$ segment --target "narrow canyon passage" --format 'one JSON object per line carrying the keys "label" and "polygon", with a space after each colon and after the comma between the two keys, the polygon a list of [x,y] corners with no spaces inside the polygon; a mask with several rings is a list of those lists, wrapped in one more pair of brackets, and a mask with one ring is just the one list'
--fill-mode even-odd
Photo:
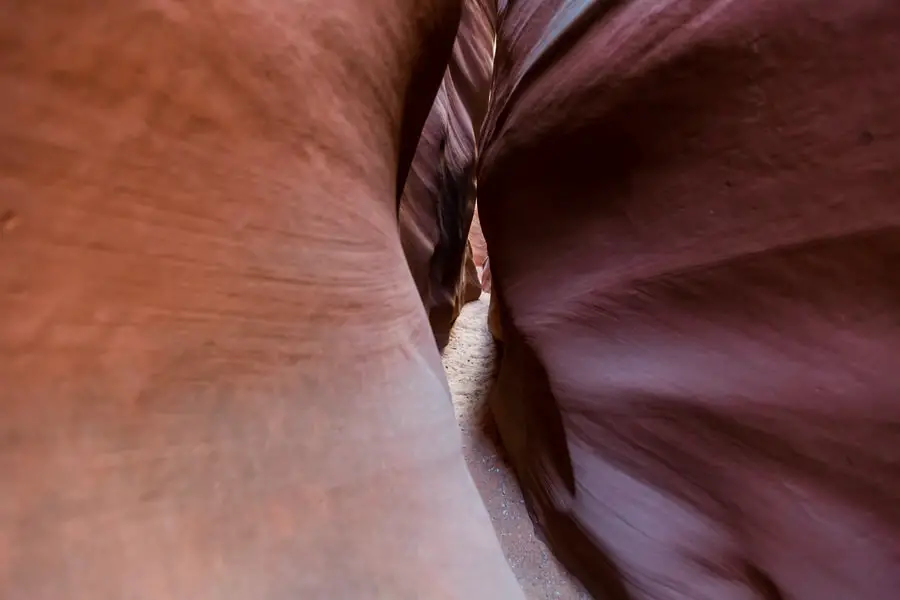
{"label": "narrow canyon passage", "polygon": [[505,462],[486,403],[494,372],[495,356],[494,344],[487,326],[487,318],[490,295],[482,294],[481,298],[464,306],[451,332],[450,341],[443,354],[443,363],[452,393],[454,408],[463,436],[464,454],[470,471],[489,513],[506,558],[529,600],[585,600],[590,598],[556,561],[542,541],[536,538],[533,526],[514,475]]}

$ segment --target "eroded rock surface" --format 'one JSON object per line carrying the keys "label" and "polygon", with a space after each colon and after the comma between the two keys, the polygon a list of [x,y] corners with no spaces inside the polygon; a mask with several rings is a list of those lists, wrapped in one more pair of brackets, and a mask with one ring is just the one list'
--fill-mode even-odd
{"label": "eroded rock surface", "polygon": [[491,110],[487,121],[478,177],[480,220],[487,240],[504,341],[499,383],[490,403],[537,520],[557,555],[598,597],[636,600],[893,599],[900,588],[900,398],[896,373],[900,364],[896,266],[900,253],[900,107],[895,93],[900,77],[900,4],[886,0],[587,2],[521,0],[502,3]]}

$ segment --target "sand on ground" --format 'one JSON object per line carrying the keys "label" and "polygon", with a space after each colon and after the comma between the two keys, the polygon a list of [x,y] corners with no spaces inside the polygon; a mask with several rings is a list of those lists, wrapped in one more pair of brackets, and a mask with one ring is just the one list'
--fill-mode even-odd
{"label": "sand on ground", "polygon": [[495,356],[494,344],[487,327],[489,295],[483,293],[480,299],[465,305],[451,332],[450,341],[443,354],[443,363],[453,397],[453,404],[463,435],[464,454],[472,476],[486,506],[507,560],[529,600],[589,600],[590,596],[558,564],[543,543],[537,539],[520,490],[514,476],[506,464],[491,420],[486,407],[486,400],[494,374]]}

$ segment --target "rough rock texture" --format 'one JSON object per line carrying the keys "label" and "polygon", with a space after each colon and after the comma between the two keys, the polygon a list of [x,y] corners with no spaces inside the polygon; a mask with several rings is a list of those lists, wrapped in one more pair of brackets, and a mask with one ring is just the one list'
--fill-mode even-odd
{"label": "rough rock texture", "polygon": [[439,346],[446,344],[450,329],[466,296],[464,273],[468,232],[475,205],[474,172],[477,134],[487,109],[490,86],[491,49],[494,32],[493,18],[496,10],[492,0],[465,0],[458,32],[451,57],[439,90],[425,124],[399,206],[401,239],[408,264],[426,309]]}
{"label": "rough rock texture", "polygon": [[463,304],[477,300],[482,295],[482,290],[478,271],[472,255],[471,247],[467,244],[464,266],[463,279],[464,284],[460,286],[463,294],[462,303]]}
{"label": "rough rock texture", "polygon": [[491,405],[536,519],[559,557],[599,598],[678,600],[893,600],[900,588],[900,352],[896,268],[900,254],[900,53],[900,4],[892,0],[602,1],[512,0],[501,3],[492,104],[481,153],[479,205],[503,327],[504,355]]}
{"label": "rough rock texture", "polygon": [[[4,600],[319,600],[508,600],[522,597],[465,462],[440,358],[402,252],[397,225],[397,173],[411,101],[427,97],[430,108],[457,30],[458,9],[445,0],[341,0],[337,2],[158,0],[91,2],[4,2],[0,18],[0,494],[0,597]],[[434,87],[414,73],[430,62]]]}
{"label": "rough rock texture", "polygon": [[488,329],[494,339],[498,342],[503,342],[503,338],[499,313],[501,304],[497,293],[490,295],[488,314]]}
{"label": "rough rock texture", "polygon": [[463,435],[464,452],[469,469],[487,508],[504,553],[528,600],[587,600],[587,594],[558,563],[544,544],[537,538],[521,492],[497,437],[497,432],[486,406],[487,396],[495,374],[495,346],[486,327],[489,296],[485,295],[478,300],[466,305],[455,322],[450,339],[442,358],[453,398],[454,409]]}
{"label": "rough rock texture", "polygon": [[468,239],[472,249],[473,258],[477,266],[482,267],[487,259],[487,248],[480,222],[477,203],[475,209],[469,232]]}
{"label": "rough rock texture", "polygon": [[492,290],[492,276],[489,258],[486,258],[481,271],[481,280],[482,290],[487,293],[490,293]]}
{"label": "rough rock texture", "polygon": [[459,315],[461,310],[467,303],[475,301],[481,296],[482,292],[477,268],[472,258],[471,251],[467,243],[466,250],[459,278],[459,282],[455,289],[452,303],[444,303],[433,308],[429,313],[430,324],[439,349],[443,351],[449,340],[452,327]]}

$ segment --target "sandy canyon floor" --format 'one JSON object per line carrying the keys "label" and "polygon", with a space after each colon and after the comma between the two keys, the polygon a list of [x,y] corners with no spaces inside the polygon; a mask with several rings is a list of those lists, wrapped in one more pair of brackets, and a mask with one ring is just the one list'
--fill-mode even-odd
{"label": "sandy canyon floor", "polygon": [[454,326],[449,343],[444,352],[443,363],[453,396],[453,404],[463,435],[464,452],[472,476],[486,505],[507,560],[518,579],[528,600],[586,600],[590,598],[554,559],[544,544],[537,538],[514,475],[505,464],[494,427],[487,412],[486,401],[494,373],[495,354],[494,345],[487,327],[488,295],[484,293],[480,299],[465,306]]}

